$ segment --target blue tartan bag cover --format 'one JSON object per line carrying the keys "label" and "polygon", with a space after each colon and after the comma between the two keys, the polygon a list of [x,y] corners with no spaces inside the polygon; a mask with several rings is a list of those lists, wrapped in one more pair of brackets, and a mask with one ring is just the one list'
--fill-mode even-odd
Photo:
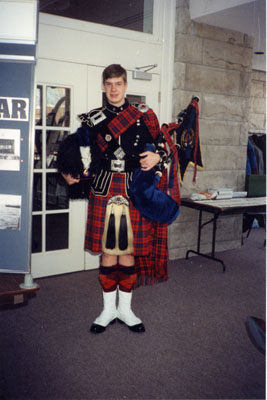
{"label": "blue tartan bag cover", "polygon": [[[176,201],[172,199],[173,198],[156,187],[160,180],[160,176],[156,174],[153,169],[146,171],[142,171],[140,167],[134,172],[132,181],[129,190],[129,195],[133,204],[138,210],[142,216],[149,220],[154,222],[167,223],[169,224],[175,220],[179,214],[180,208]],[[147,146],[145,151],[151,151],[151,149]]]}

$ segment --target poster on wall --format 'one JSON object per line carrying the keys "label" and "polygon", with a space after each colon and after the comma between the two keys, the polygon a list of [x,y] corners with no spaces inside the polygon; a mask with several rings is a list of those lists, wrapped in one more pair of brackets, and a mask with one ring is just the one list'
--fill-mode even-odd
{"label": "poster on wall", "polygon": [[0,229],[3,230],[20,230],[21,228],[21,196],[19,195],[2,195],[1,193],[0,198]]}
{"label": "poster on wall", "polygon": [[21,137],[19,129],[0,129],[0,170],[13,171],[20,171],[20,145]]}

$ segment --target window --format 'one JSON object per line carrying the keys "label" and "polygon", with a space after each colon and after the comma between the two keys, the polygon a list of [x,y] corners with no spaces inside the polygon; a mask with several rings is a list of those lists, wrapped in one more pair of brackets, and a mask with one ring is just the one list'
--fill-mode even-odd
{"label": "window", "polygon": [[116,0],[115,2],[110,0],[102,0],[98,1],[92,0],[40,0],[40,4],[39,8],[40,12],[51,14],[64,17],[96,23],[147,33],[153,33],[153,0]]}

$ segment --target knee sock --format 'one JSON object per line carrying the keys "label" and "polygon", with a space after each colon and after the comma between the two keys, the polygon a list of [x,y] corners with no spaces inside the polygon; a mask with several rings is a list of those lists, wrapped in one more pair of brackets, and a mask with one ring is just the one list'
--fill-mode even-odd
{"label": "knee sock", "polygon": [[118,276],[119,290],[126,292],[131,292],[133,287],[136,282],[137,277],[137,273],[135,271],[135,267],[133,266],[125,266],[118,264]]}
{"label": "knee sock", "polygon": [[109,267],[103,266],[101,265],[99,269],[99,280],[101,285],[104,292],[111,292],[115,290],[116,290],[118,283],[118,270],[117,265],[116,265]]}

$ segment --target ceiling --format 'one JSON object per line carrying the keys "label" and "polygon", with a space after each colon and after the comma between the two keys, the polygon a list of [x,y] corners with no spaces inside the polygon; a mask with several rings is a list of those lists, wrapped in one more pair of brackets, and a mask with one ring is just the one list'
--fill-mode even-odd
{"label": "ceiling", "polygon": [[198,22],[242,32],[254,37],[253,59],[252,63],[253,69],[266,71],[266,0],[190,0],[190,9],[191,19]]}

